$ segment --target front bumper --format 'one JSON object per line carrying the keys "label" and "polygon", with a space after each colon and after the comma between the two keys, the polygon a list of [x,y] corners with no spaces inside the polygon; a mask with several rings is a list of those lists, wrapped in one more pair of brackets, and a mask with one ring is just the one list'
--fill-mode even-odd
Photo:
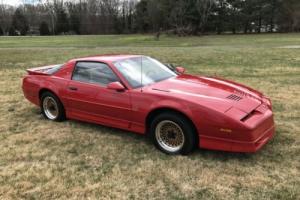
{"label": "front bumper", "polygon": [[255,152],[262,148],[269,140],[273,138],[275,131],[275,126],[272,126],[263,133],[262,133],[261,137],[256,140],[257,141],[251,142],[232,142],[231,147],[231,151],[238,152]]}
{"label": "front bumper", "polygon": [[272,111],[262,105],[256,109],[253,115],[246,121],[242,122],[246,128],[245,130],[234,130],[225,137],[212,137],[208,135],[200,135],[200,140],[199,144],[200,148],[204,148],[209,149],[226,151],[235,152],[255,152],[262,148],[268,141],[272,139],[275,133],[275,126]]}
{"label": "front bumper", "polygon": [[263,133],[262,133],[260,138],[259,138],[254,141],[249,142],[232,140],[220,138],[210,137],[206,136],[202,137],[200,137],[200,147],[202,148],[216,150],[227,151],[234,152],[238,152],[253,153],[257,151],[263,147],[268,141],[272,139],[275,133],[275,126],[272,126]]}

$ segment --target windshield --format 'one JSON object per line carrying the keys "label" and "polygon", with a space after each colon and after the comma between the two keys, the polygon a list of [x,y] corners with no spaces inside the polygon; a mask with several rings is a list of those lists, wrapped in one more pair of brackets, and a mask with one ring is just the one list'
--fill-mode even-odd
{"label": "windshield", "polygon": [[126,59],[119,61],[115,62],[114,64],[118,70],[126,79],[133,88],[137,88],[167,79],[176,76],[177,74],[171,70],[166,66],[153,58],[141,56],[142,57],[137,57]]}

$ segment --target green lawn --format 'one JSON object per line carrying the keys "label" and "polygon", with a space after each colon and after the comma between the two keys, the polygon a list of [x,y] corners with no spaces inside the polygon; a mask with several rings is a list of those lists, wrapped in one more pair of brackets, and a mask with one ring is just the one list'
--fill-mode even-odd
{"label": "green lawn", "polygon": [[[47,198],[112,199],[146,199],[150,198],[163,199],[299,199],[300,193],[300,34],[264,34],[260,35],[239,35],[188,37],[161,37],[160,41],[156,41],[152,35],[97,36],[24,37],[0,37],[0,199],[43,199]],[[263,92],[273,100],[274,111],[277,128],[275,138],[260,151],[254,154],[244,154],[199,150],[188,156],[168,156],[155,149],[153,145],[142,136],[116,129],[75,121],[68,121],[61,123],[53,123],[44,119],[37,108],[24,99],[21,89],[21,79],[27,68],[51,64],[62,63],[71,58],[104,53],[130,53],[150,55],[164,62],[177,64],[186,67],[188,73],[197,74],[217,75],[246,84]]]}

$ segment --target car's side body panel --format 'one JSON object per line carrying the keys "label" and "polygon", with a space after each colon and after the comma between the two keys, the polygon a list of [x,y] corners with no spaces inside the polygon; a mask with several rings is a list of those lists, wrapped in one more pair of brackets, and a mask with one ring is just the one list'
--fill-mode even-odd
{"label": "car's side body panel", "polygon": [[[67,63],[58,71],[51,75],[45,74],[39,69],[32,69],[28,76],[24,77],[22,86],[25,97],[34,104],[39,105],[40,103],[39,95],[42,90],[50,90],[59,98],[64,106],[67,118],[80,120],[128,130],[142,134],[146,133],[147,123],[147,117],[153,111],[160,109],[170,109],[181,113],[187,117],[194,125],[199,137],[199,147],[203,148],[228,151],[241,152],[254,152],[261,148],[266,142],[272,138],[275,130],[273,116],[270,101],[259,92],[245,86],[229,81],[222,79],[187,75],[183,75],[140,88],[135,89],[130,87],[127,81],[118,71],[113,64],[115,60],[126,56],[113,57],[105,56],[103,57],[94,57],[72,60]],[[99,85],[72,80],[72,76],[76,63],[80,61],[85,61],[102,62],[108,65],[119,78],[121,83],[125,86],[126,91],[115,91]]]}
{"label": "car's side body panel", "polygon": [[[66,90],[64,99],[66,100],[67,106],[67,115],[70,118],[86,118],[97,122],[102,124],[106,124],[112,126],[116,126],[120,128],[128,128],[131,120],[127,116],[131,116],[132,108],[131,110],[130,91],[119,92],[107,89],[98,85],[92,84],[83,83],[71,80],[69,81],[67,90]],[[76,90],[72,90],[68,88],[76,88]]]}

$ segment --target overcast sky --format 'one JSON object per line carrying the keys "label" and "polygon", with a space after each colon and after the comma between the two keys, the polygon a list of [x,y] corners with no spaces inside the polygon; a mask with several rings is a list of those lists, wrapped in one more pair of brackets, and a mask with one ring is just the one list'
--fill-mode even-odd
{"label": "overcast sky", "polygon": [[12,5],[17,5],[21,3],[23,1],[19,0],[0,0],[0,3],[4,2],[2,3]]}
{"label": "overcast sky", "polygon": [[0,0],[0,3],[4,2],[3,3],[5,4],[16,5],[20,3],[20,1],[18,0]]}
{"label": "overcast sky", "polygon": [[[18,5],[25,2],[23,1],[25,0],[0,0],[0,3],[4,2],[2,3],[5,4],[14,5]],[[37,0],[27,0],[28,3],[35,2],[37,2]]]}
{"label": "overcast sky", "polygon": [[[15,6],[21,4],[25,2],[23,1],[27,1],[27,3],[39,2],[37,1],[39,0],[0,0],[0,5],[3,1],[3,4],[7,4]],[[78,1],[76,0],[66,0],[63,2],[70,1]]]}

